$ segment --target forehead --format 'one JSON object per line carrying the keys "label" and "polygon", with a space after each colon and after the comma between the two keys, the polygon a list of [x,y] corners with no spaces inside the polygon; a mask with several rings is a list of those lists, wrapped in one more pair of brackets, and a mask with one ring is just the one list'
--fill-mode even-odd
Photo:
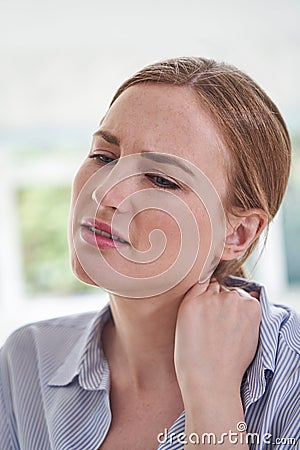
{"label": "forehead", "polygon": [[108,111],[101,124],[105,128],[109,127],[109,132],[114,132],[125,146],[127,139],[133,141],[139,146],[143,145],[156,146],[150,151],[163,151],[187,158],[198,148],[197,154],[205,148],[207,152],[211,152],[215,149],[219,152],[224,146],[218,129],[209,115],[204,109],[198,96],[192,88],[167,85],[141,83],[125,90],[117,99]]}
{"label": "forehead", "polygon": [[202,106],[200,98],[192,88],[160,84],[149,84],[141,83],[125,90],[117,99],[108,111],[101,124],[102,129],[117,137],[120,148],[124,155],[146,151],[166,153],[184,158],[199,167],[211,180],[214,184],[218,184],[218,178],[224,179],[224,170],[227,153],[219,131],[209,114]]}
{"label": "forehead", "polygon": [[[173,140],[192,145],[193,140],[202,140],[207,139],[216,141],[220,139],[218,130],[210,116],[204,109],[199,98],[192,88],[160,84],[147,84],[143,83],[127,89],[121,94],[111,107],[104,119],[105,123],[111,125],[116,131],[123,132],[122,128],[126,127],[128,133],[133,131],[136,138],[138,133],[142,134],[144,139],[159,141],[160,137],[165,137],[167,134]],[[136,128],[137,124],[143,128]],[[150,134],[149,126],[152,132]]]}

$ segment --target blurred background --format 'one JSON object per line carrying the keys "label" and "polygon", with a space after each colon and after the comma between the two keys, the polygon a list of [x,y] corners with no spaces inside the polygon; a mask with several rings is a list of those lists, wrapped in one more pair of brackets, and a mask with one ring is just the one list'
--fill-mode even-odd
{"label": "blurred background", "polygon": [[74,278],[69,267],[66,233],[71,182],[74,173],[89,149],[91,137],[107,107],[113,93],[121,82],[144,65],[165,58],[183,55],[206,56],[232,63],[248,73],[263,87],[279,107],[286,120],[293,142],[293,167],[290,183],[283,206],[271,228],[267,247],[255,268],[253,259],[250,268],[250,277],[266,284],[271,301],[284,303],[300,310],[300,94],[299,83],[300,61],[300,2],[296,0],[226,0],[149,1],[55,0],[0,0],[0,278],[0,345],[15,328],[25,323],[46,318],[100,308],[108,299],[100,290],[83,285]]}

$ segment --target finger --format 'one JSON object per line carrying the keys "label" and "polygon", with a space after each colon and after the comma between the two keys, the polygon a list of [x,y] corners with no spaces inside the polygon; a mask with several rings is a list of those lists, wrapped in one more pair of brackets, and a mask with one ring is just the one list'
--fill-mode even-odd
{"label": "finger", "polygon": [[205,292],[209,291],[211,293],[218,293],[220,288],[220,286],[216,279],[211,279],[207,285],[208,286],[203,286],[203,283],[197,283],[191,287],[189,291],[187,293],[188,297],[193,296],[197,297]]}
{"label": "finger", "polygon": [[207,291],[211,292],[219,293],[221,288],[221,287],[217,280],[213,278],[212,278],[209,283],[208,288],[207,286]]}
{"label": "finger", "polygon": [[221,285],[220,286],[220,292],[229,292],[230,290],[234,290],[234,288],[228,288],[227,286]]}

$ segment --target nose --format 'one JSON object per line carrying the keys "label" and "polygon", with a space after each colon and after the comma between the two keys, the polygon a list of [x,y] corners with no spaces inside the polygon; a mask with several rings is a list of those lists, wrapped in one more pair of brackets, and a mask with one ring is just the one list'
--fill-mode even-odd
{"label": "nose", "polygon": [[92,198],[99,206],[108,207],[119,211],[120,212],[126,212],[130,210],[132,206],[131,203],[131,195],[135,193],[138,189],[137,184],[137,176],[132,176],[127,178],[117,180],[109,177],[104,183],[95,187],[92,193]]}

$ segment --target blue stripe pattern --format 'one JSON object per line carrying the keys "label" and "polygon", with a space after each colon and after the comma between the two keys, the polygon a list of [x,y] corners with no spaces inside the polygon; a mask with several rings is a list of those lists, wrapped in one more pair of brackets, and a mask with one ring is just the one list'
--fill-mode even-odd
{"label": "blue stripe pattern", "polygon": [[[108,362],[99,344],[103,327],[112,314],[108,305],[99,313],[89,313],[48,320],[26,326],[11,334],[0,353],[0,450],[96,450],[100,448],[109,430],[111,419],[109,396],[110,378]],[[230,277],[227,284],[231,286],[241,286],[248,291],[259,291],[262,310],[262,320],[258,350],[243,379],[241,393],[249,438],[248,446],[252,450],[279,450],[300,449],[300,352],[300,318],[286,306],[269,304],[263,287],[256,283]],[[185,416],[183,412],[157,444],[158,450],[183,449],[183,439]]]}

